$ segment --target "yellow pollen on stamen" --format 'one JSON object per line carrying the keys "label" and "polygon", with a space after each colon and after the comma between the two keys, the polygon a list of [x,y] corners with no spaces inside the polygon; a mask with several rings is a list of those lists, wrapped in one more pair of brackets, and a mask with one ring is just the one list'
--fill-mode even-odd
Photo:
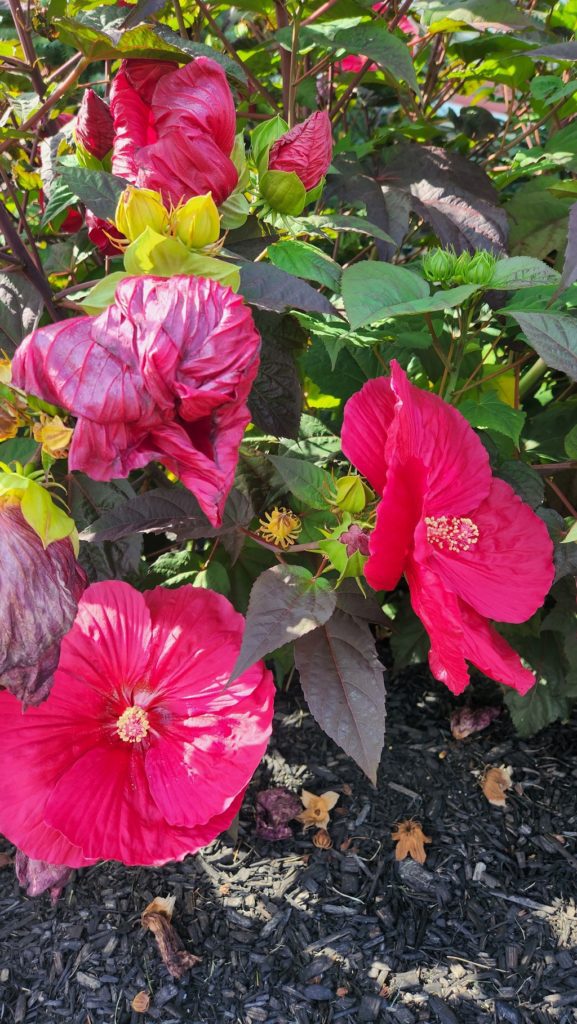
{"label": "yellow pollen on stamen", "polygon": [[295,543],[302,528],[301,521],[290,509],[275,507],[270,513],[266,513],[264,519],[259,520],[259,532],[265,540],[284,549]]}
{"label": "yellow pollen on stamen", "polygon": [[476,524],[468,517],[441,516],[439,517],[426,517],[425,522],[427,529],[427,542],[435,545],[441,550],[447,550],[453,552],[466,552],[478,542],[479,536],[479,530]]}
{"label": "yellow pollen on stamen", "polygon": [[117,734],[123,741],[133,743],[141,742],[146,736],[150,728],[149,718],[145,710],[137,705],[126,708],[122,715],[117,719],[116,728]]}

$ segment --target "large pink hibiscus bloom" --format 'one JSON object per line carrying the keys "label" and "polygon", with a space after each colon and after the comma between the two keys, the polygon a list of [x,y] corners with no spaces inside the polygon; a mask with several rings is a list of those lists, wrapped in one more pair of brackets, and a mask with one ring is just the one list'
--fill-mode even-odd
{"label": "large pink hibiscus bloom", "polygon": [[433,675],[459,694],[469,682],[466,658],[489,676],[524,693],[534,684],[534,677],[487,619],[518,623],[526,620],[541,606],[553,580],[552,544],[544,524],[504,481],[493,478],[486,449],[462,415],[443,400],[412,385],[401,368],[393,360],[391,377],[370,381],[347,403],[342,434],[342,450],[382,497],[378,507],[376,525],[369,542],[370,556],[364,569],[367,580],[374,589],[393,589],[403,572],[408,580],[412,604],[431,638],[430,664]]}
{"label": "large pink hibiscus bloom", "polygon": [[235,137],[236,114],[232,95],[222,67],[210,58],[199,57],[180,69],[172,63],[141,60],[125,60],[115,78],[111,90],[110,107],[114,122],[113,171],[135,184],[161,192],[165,201],[173,204],[210,191],[218,206],[234,191],[238,181],[238,173],[231,158]]}
{"label": "large pink hibiscus bloom", "polygon": [[187,586],[171,592],[160,588],[141,594],[125,583],[117,581],[91,585],[81,599],[76,621],[64,640],[50,700],[22,715],[21,704],[10,694],[0,693],[1,749],[0,830],[30,858],[77,868],[101,859],[119,860],[130,865],[157,865],[186,856],[212,841],[232,821],[240,806],[247,785],[266,748],[271,729],[274,689],[271,674],[260,661],[227,688],[226,684],[241,646],[244,620],[220,594]]}
{"label": "large pink hibiscus bloom", "polygon": [[97,317],[84,316],[52,324],[35,331],[20,344],[11,367],[15,386],[68,410],[78,418],[69,455],[69,466],[101,481],[121,477],[153,460],[160,460],[194,493],[210,522],[219,526],[226,498],[232,486],[240,442],[250,417],[246,402],[258,368],[260,341],[249,310],[241,297],[214,281],[185,275],[165,279],[146,276],[123,279],[116,288],[115,302]]}

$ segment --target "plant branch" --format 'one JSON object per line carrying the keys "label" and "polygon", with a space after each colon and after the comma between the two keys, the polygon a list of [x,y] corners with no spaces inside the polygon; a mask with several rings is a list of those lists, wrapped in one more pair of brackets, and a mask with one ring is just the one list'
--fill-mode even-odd
{"label": "plant branch", "polygon": [[46,90],[46,86],[39,69],[39,63],[32,39],[29,25],[26,20],[19,0],[9,0],[10,9],[15,25],[21,45],[29,65],[29,72],[32,83],[38,96],[43,100]]}
{"label": "plant branch", "polygon": [[4,204],[0,201],[0,229],[12,251],[21,263],[24,274],[35,287],[44,300],[47,311],[53,320],[58,320],[59,316],[53,302],[52,292],[48,281],[42,269],[37,266],[20,237]]}
{"label": "plant branch", "polygon": [[179,31],[180,37],[188,41],[188,35],[184,20],[182,9],[179,0],[174,0],[174,8]]}
{"label": "plant branch", "polygon": [[[19,127],[23,133],[34,127],[75,83],[83,72],[91,63],[90,58],[83,57],[77,65],[66,78],[44,102],[40,108],[36,111],[26,120]],[[14,144],[11,138],[0,143],[0,154]]]}
{"label": "plant branch", "polygon": [[[289,108],[290,102],[291,68],[291,55],[283,46],[279,44],[282,84],[283,106],[283,117],[288,121]],[[275,6],[277,21],[277,29],[289,27],[289,22],[288,15],[283,0],[275,0]]]}

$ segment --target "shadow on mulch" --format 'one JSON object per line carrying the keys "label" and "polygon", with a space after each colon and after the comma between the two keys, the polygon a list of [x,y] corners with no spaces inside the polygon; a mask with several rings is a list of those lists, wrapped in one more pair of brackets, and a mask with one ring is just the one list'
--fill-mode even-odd
{"label": "shadow on mulch", "polygon": [[[365,1022],[452,1024],[568,1024],[577,1020],[577,909],[574,900],[577,857],[571,853],[577,836],[577,722],[553,726],[527,742],[515,737],[506,714],[483,733],[459,744],[451,739],[448,722],[454,702],[446,690],[420,669],[412,669],[389,684],[388,735],[377,790],[317,727],[298,695],[279,698],[274,739],[244,803],[237,849],[226,837],[182,865],[153,869],[127,869],[111,862],[77,874],[54,909],[45,895],[33,901],[22,895],[9,869],[0,872],[0,1020],[21,1024],[169,1024],[177,1020],[205,1024],[361,1024]],[[254,792],[273,785],[343,792],[330,826],[334,848],[316,850],[308,833],[275,845],[254,837]],[[179,982],[172,981],[158,959],[152,936],[139,928],[140,912],[155,895],[177,895],[175,923],[188,949],[202,956],[202,962]],[[415,816],[433,840],[424,869],[409,860],[396,865],[390,833],[396,820]],[[515,785],[505,811],[487,804],[472,770],[501,762],[512,766]],[[133,995],[146,988],[152,997],[149,1012],[138,1015],[129,1008]]]}

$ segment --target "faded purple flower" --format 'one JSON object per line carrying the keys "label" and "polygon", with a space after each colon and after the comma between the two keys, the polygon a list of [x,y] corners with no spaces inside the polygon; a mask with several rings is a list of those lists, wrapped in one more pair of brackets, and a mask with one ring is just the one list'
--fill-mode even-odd
{"label": "faded purple flower", "polygon": [[339,540],[346,545],[347,556],[351,557],[357,552],[366,557],[369,557],[369,539],[371,531],[367,528],[362,528],[354,522],[348,529],[340,535]]}
{"label": "faded purple flower", "polygon": [[52,904],[56,903],[63,889],[70,879],[73,870],[64,865],[51,864],[43,861],[30,858],[20,850],[16,850],[15,859],[15,870],[18,882],[25,889],[28,896],[35,897],[49,890]]}
{"label": "faded purple flower", "polygon": [[283,788],[274,788],[257,793],[256,801],[256,832],[259,837],[271,841],[276,841],[291,838],[293,834],[287,824],[302,810],[301,803],[295,795]]}

